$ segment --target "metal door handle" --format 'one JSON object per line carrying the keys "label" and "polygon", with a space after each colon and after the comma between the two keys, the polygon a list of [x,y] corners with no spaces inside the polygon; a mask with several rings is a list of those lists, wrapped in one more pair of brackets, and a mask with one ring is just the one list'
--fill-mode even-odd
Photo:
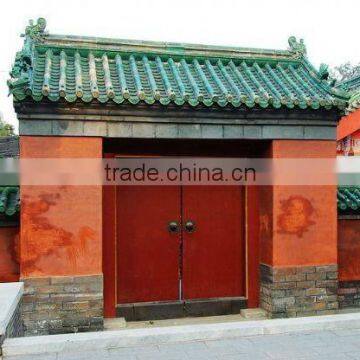
{"label": "metal door handle", "polygon": [[179,226],[178,222],[174,221],[170,221],[168,224],[168,231],[171,233],[175,233],[179,232]]}
{"label": "metal door handle", "polygon": [[194,222],[190,220],[188,220],[185,224],[185,232],[186,230],[189,234],[190,233],[194,232],[196,227]]}

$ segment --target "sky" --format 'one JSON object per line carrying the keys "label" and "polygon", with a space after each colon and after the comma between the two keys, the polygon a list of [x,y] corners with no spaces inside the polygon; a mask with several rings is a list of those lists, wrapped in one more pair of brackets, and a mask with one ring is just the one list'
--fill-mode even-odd
{"label": "sky", "polygon": [[16,52],[22,49],[23,40],[20,36],[24,31],[29,19],[46,18],[48,33],[57,34],[110,37],[114,38],[181,42],[277,49],[286,49],[288,45],[287,40],[289,36],[294,35],[305,40],[310,61],[317,67],[324,62],[332,67],[349,61],[354,64],[360,63],[360,42],[358,38],[360,15],[360,0],[354,0],[220,0],[103,0],[2,0],[0,16],[0,111],[5,120],[18,127],[16,116],[12,104],[12,96],[8,97],[8,89],[6,84]]}

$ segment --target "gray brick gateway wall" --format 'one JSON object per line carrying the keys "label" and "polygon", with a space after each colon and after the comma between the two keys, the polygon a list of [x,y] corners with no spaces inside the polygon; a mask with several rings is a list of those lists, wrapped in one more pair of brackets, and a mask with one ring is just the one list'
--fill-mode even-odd
{"label": "gray brick gateway wall", "polygon": [[274,318],[279,318],[329,314],[336,313],[339,307],[337,291],[338,291],[338,276],[337,265],[297,267],[277,268],[262,264],[260,266],[261,281],[260,288],[260,306],[268,312],[269,317]]}
{"label": "gray brick gateway wall", "polygon": [[339,281],[338,295],[339,307],[340,309],[355,308],[360,308],[360,281],[358,280],[356,281]]}
{"label": "gray brick gateway wall", "polygon": [[36,278],[28,278],[22,279],[25,286],[22,308],[22,315],[24,323],[25,335],[40,335],[92,331],[103,330],[103,275],[92,275],[90,276],[71,276]]}
{"label": "gray brick gateway wall", "polygon": [[2,359],[2,346],[6,338],[22,337],[24,334],[23,322],[21,316],[21,297],[23,290],[23,285],[18,283],[2,283],[0,291],[2,294],[0,306],[0,359]]}
{"label": "gray brick gateway wall", "polygon": [[19,155],[19,137],[17,136],[12,136],[10,137],[0,137],[0,157],[18,157]]}
{"label": "gray brick gateway wall", "polygon": [[7,326],[5,334],[0,334],[0,358],[1,360],[2,352],[2,345],[6,338],[11,338],[24,336],[24,332],[23,323],[21,317],[21,301],[20,301]]}
{"label": "gray brick gateway wall", "polygon": [[11,319],[7,327],[5,335],[5,338],[11,338],[24,336],[24,330],[23,323],[21,315],[21,308],[22,304],[20,300],[14,313],[13,314]]}

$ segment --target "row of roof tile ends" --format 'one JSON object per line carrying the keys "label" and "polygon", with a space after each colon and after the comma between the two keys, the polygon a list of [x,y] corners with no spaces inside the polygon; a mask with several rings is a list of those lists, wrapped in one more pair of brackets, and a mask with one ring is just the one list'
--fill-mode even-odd
{"label": "row of roof tile ends", "polygon": [[[360,215],[360,187],[349,186],[347,187],[339,187],[337,194],[337,201],[338,213],[341,215]],[[0,215],[7,218],[16,217],[19,215],[20,209],[20,192],[19,187],[0,187]]]}

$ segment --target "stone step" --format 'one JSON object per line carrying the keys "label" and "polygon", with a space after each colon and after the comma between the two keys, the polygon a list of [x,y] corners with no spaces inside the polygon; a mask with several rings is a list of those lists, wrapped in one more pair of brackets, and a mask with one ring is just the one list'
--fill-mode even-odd
{"label": "stone step", "polygon": [[260,308],[254,308],[250,309],[241,309],[240,314],[243,317],[248,320],[260,320],[267,319],[267,312],[264,310]]}
{"label": "stone step", "polygon": [[125,318],[121,317],[119,318],[112,318],[104,319],[104,330],[115,330],[123,328],[126,328],[127,324]]}
{"label": "stone step", "polygon": [[111,331],[39,336],[6,339],[3,345],[3,358],[6,360],[11,358],[20,360],[20,355],[25,359],[42,359],[47,356],[55,360],[57,353],[95,351],[112,348],[166,344],[190,341],[198,341],[224,339],[245,336],[265,335],[325,330],[360,329],[360,313],[353,313],[349,314],[329,315],[286,319],[244,321],[213,324],[189,325],[161,327],[156,328],[126,329]]}

